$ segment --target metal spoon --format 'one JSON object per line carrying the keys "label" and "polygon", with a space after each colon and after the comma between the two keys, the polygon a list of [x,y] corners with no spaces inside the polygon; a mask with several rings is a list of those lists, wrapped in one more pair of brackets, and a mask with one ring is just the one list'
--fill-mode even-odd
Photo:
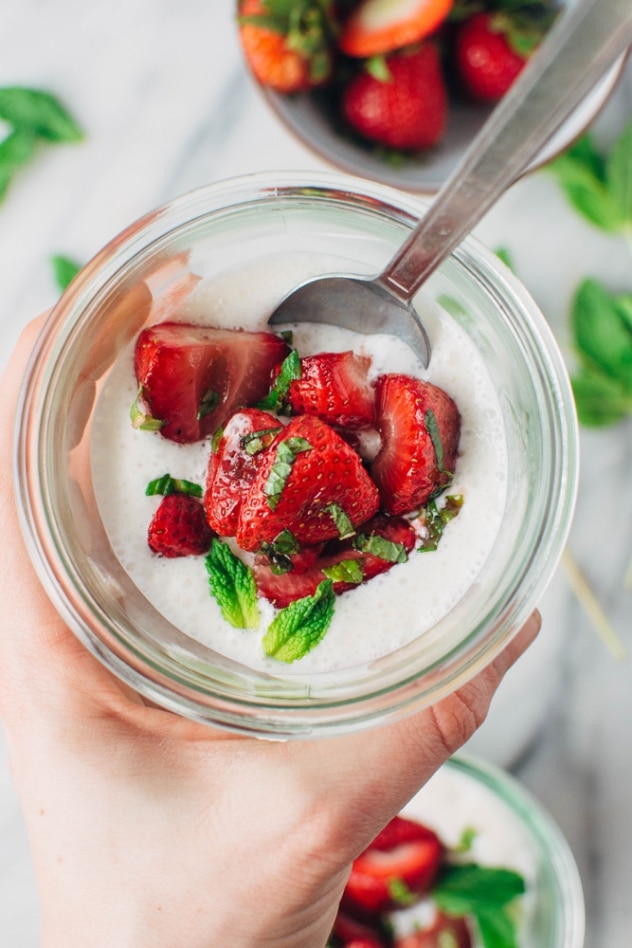
{"label": "metal spoon", "polygon": [[338,275],[313,278],[290,292],[273,312],[268,322],[275,325],[299,322],[330,323],[364,333],[391,333],[403,339],[415,350],[424,366],[429,364],[431,350],[427,334],[411,301],[420,286],[526,167],[577,105],[632,42],[632,0],[579,0],[558,20],[525,69],[487,121],[458,166],[438,194],[430,209],[383,271],[378,276]]}

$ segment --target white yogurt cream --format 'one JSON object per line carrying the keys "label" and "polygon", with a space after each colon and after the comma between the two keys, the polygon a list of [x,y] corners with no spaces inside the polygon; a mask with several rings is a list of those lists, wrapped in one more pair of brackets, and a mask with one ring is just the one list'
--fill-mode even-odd
{"label": "white yogurt cream", "polygon": [[[449,523],[436,553],[412,553],[408,561],[337,598],[333,623],[319,645],[303,659],[283,668],[285,673],[310,674],[364,664],[393,651],[427,631],[457,603],[476,578],[492,548],[503,515],[507,474],[506,446],[500,406],[489,375],[471,340],[446,312],[429,300],[421,313],[433,346],[430,368],[425,371],[407,345],[392,336],[364,336],[331,326],[301,325],[295,327],[293,342],[300,355],[351,349],[372,358],[372,373],[401,372],[428,379],[452,395],[462,416],[460,452],[450,493],[465,496],[459,516]],[[158,433],[134,430],[128,412],[136,394],[132,346],[123,354],[106,381],[96,407],[92,438],[92,469],[97,503],[114,551],[138,588],[170,622],[187,634],[228,657],[260,671],[279,671],[279,663],[265,656],[260,643],[275,610],[262,599],[259,630],[236,630],[224,621],[208,589],[204,558],[159,559],[147,546],[147,527],[160,498],[145,497],[146,484],[165,473],[204,484],[210,448],[209,440],[188,446],[172,443]],[[266,329],[267,316],[284,294],[308,276],[342,269],[340,260],[300,253],[262,259],[200,283],[175,316],[183,321],[254,330]]]}

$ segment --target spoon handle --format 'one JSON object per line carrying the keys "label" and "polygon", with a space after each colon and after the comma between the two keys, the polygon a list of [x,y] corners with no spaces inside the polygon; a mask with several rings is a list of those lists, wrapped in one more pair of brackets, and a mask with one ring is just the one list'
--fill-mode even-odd
{"label": "spoon handle", "polygon": [[402,301],[409,301],[424,281],[480,219],[508,186],[512,184],[562,123],[608,69],[632,42],[632,0],[578,0],[556,23],[529,63],[492,114],[457,168],[442,188],[422,220],[376,281]]}

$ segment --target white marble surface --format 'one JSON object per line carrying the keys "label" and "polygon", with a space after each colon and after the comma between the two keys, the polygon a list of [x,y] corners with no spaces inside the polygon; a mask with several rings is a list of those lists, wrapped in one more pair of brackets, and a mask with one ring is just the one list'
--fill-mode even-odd
{"label": "white marble surface", "polygon": [[[242,67],[229,0],[111,0],[105,5],[68,0],[0,0],[0,86],[20,84],[50,89],[62,98],[86,130],[84,144],[43,149],[15,183],[0,210],[0,365],[5,361],[22,326],[56,299],[48,258],[59,252],[84,261],[135,217],[183,191],[234,174],[267,169],[320,169],[321,163],[291,138],[269,113]],[[574,850],[584,883],[588,917],[586,948],[627,948],[631,943],[632,821],[628,818],[632,779],[632,674],[629,662],[615,663],[575,600],[560,569],[543,603],[544,627],[540,641],[504,683],[495,709],[474,749],[508,764],[556,818]],[[614,289],[632,291],[632,258],[620,238],[603,236],[574,217],[549,176],[538,174],[515,185],[477,230],[489,247],[509,246],[522,279],[540,304],[567,353],[566,317],[570,295],[582,275],[597,275]],[[632,421],[605,432],[582,432],[581,496],[569,546],[601,599],[619,635],[632,651],[632,593],[623,589],[623,574],[632,552]],[[0,948],[33,948],[38,944],[37,901],[24,831],[3,748],[0,759]],[[611,103],[595,124],[595,133],[607,143],[632,113],[632,72],[629,68]]]}

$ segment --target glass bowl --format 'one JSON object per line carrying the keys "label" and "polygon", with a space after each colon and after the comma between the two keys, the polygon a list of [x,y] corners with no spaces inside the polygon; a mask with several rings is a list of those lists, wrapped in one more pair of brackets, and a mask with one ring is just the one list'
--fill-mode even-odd
{"label": "glass bowl", "polygon": [[[262,669],[227,656],[194,637],[159,611],[133,580],[106,533],[93,481],[91,448],[103,387],[144,325],[175,316],[219,273],[250,266],[264,273],[271,255],[281,261],[291,288],[293,259],[302,255],[348,270],[378,273],[409,232],[425,207],[418,201],[381,186],[334,174],[279,173],[229,180],[192,192],[145,216],[114,239],[77,276],[46,321],[24,383],[16,429],[16,477],[18,504],[27,544],[39,576],[61,615],[81,641],[114,673],[147,698],[186,716],[248,734],[299,738],[343,732],[395,719],[428,705],[465,683],[506,645],[535,606],[558,561],[572,517],[578,468],[576,419],[566,371],[550,330],[530,296],[507,268],[473,240],[467,240],[427,282],[419,298],[425,308],[441,307],[476,347],[495,389],[507,453],[506,498],[495,543],[471,586],[441,618],[421,633],[425,591],[408,603],[412,619],[406,643],[382,656],[309,672],[271,660]],[[214,291],[213,307],[222,309],[221,292]],[[388,618],[382,631],[390,637]]]}
{"label": "glass bowl", "polygon": [[581,879],[571,850],[560,829],[546,810],[518,781],[502,770],[476,757],[458,754],[441,768],[403,810],[403,815],[416,819],[434,829],[448,846],[457,846],[464,831],[473,828],[476,832],[471,849],[464,858],[481,864],[513,869],[523,875],[526,885],[518,921],[518,943],[521,948],[583,948],[585,928],[585,912]]}

